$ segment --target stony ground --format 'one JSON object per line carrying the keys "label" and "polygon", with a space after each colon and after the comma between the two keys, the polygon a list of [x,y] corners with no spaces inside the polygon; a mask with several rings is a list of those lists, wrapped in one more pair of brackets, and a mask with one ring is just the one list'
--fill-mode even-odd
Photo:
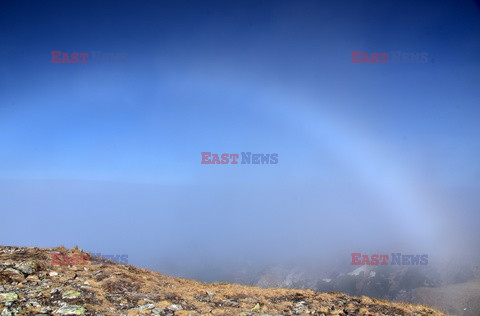
{"label": "stony ground", "polygon": [[267,289],[223,283],[207,284],[190,280],[170,277],[151,271],[121,264],[99,265],[52,265],[51,252],[58,252],[64,254],[84,254],[78,247],[70,250],[62,247],[52,249],[0,246],[0,315],[131,315],[302,315],[444,315],[426,306],[396,303],[364,297],[352,297],[339,293],[318,293],[307,290]]}

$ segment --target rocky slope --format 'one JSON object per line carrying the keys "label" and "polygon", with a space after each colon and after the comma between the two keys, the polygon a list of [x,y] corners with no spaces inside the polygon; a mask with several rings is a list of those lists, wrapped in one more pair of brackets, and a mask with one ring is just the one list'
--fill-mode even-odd
{"label": "rocky slope", "polygon": [[[190,280],[170,277],[154,272],[122,264],[92,264],[92,257],[76,248],[70,250],[62,247],[53,249],[0,246],[0,315],[157,315],[357,315],[444,315],[426,306],[396,303],[364,297],[353,297],[338,293],[320,293],[309,290],[277,289],[267,289],[224,283],[207,284]],[[52,265],[52,253],[58,253],[72,257],[74,254],[87,257],[87,265]]]}

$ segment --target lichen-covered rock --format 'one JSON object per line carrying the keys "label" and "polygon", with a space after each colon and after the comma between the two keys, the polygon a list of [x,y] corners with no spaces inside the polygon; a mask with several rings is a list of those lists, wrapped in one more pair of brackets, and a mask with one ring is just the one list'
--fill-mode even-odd
{"label": "lichen-covered rock", "polygon": [[80,292],[73,290],[68,290],[62,294],[62,298],[67,299],[71,299],[78,298],[81,294]]}
{"label": "lichen-covered rock", "polygon": [[18,295],[15,293],[0,293],[0,302],[10,302],[14,301],[18,299]]}
{"label": "lichen-covered rock", "polygon": [[84,315],[86,311],[86,310],[84,307],[75,305],[66,305],[68,306],[64,306],[57,310],[56,313],[58,313],[62,315]]}

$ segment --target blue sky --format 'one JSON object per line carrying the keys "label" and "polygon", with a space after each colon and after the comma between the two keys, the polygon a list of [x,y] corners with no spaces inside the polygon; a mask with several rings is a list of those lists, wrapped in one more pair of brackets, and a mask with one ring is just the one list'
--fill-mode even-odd
{"label": "blue sky", "polygon": [[[473,1],[457,1],[131,1],[60,3],[56,1],[3,1],[0,6],[0,156],[0,244],[42,246],[77,245],[93,252],[128,254],[131,263],[183,275],[196,268],[227,261],[278,262],[300,257],[315,260],[377,250],[434,253],[449,249],[478,253],[477,239],[480,137],[480,70],[480,9]],[[279,153],[278,165],[200,165],[202,151],[218,153]],[[51,64],[51,51],[128,53],[127,63]],[[428,62],[353,64],[351,51],[428,53]]]}

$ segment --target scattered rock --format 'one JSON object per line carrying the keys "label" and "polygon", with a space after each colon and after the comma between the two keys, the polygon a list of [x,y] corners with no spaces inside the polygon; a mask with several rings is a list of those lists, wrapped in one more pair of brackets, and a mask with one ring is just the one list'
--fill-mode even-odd
{"label": "scattered rock", "polygon": [[25,263],[27,264],[23,264],[19,265],[17,269],[24,273],[29,275],[34,273],[35,271],[32,266],[31,264]]}
{"label": "scattered rock", "polygon": [[183,309],[183,307],[179,305],[175,304],[171,304],[173,305],[169,305],[166,309],[170,311],[178,311]]}
{"label": "scattered rock", "polygon": [[153,304],[145,304],[147,305],[143,305],[138,308],[141,310],[150,310],[155,308],[155,305]]}
{"label": "scattered rock", "polygon": [[0,315],[1,316],[11,316],[12,314],[12,313],[8,308],[4,308],[1,314]]}
{"label": "scattered rock", "polygon": [[212,292],[207,290],[206,293],[208,296],[212,297],[216,294]]}
{"label": "scattered rock", "polygon": [[153,314],[156,315],[162,315],[164,313],[164,309],[158,308],[154,308],[152,311]]}

